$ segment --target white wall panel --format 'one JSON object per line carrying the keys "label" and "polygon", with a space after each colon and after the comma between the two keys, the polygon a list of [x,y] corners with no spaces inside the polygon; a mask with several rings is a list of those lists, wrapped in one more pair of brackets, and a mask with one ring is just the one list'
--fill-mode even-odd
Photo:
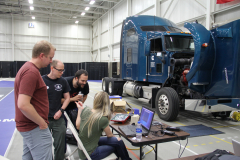
{"label": "white wall panel", "polygon": [[98,48],[98,37],[96,37],[92,39],[93,43],[92,41],[93,45],[93,50],[99,49]]}
{"label": "white wall panel", "polygon": [[166,1],[162,2],[160,7],[161,15],[161,16],[170,20],[176,23],[186,20],[203,15],[206,13],[206,5],[207,4],[203,3],[207,1],[199,1],[203,5],[201,5],[195,1],[191,0],[179,0],[177,1],[173,1],[172,5],[169,8],[169,5],[171,1]]}
{"label": "white wall panel", "polygon": [[120,45],[118,44],[119,45],[114,45],[113,48],[113,61],[120,62]]}
{"label": "white wall panel", "polygon": [[218,24],[219,22],[219,25],[223,25],[224,23],[228,23],[237,19],[240,19],[240,7],[236,8],[234,8],[230,10],[220,13],[216,14],[215,17],[214,22]]}
{"label": "white wall panel", "polygon": [[100,55],[98,55],[98,51],[94,51],[92,56],[93,58],[93,62],[97,62],[98,61],[98,57],[96,57]]}
{"label": "white wall panel", "polygon": [[155,15],[155,10],[153,6],[152,8],[151,8],[148,10],[140,14],[141,15]]}
{"label": "white wall panel", "polygon": [[[58,49],[55,53],[54,59],[58,59],[67,63],[72,63],[87,62],[91,61],[91,53],[89,52],[80,52],[64,51],[60,51],[62,50],[58,51]],[[75,57],[71,59],[68,58],[71,57]]]}
{"label": "white wall panel", "polygon": [[102,18],[101,29],[101,33],[107,31],[109,26],[108,21],[108,14],[107,14]]}
{"label": "white wall panel", "polygon": [[15,61],[29,61],[32,56],[32,50],[25,50],[17,48],[15,48],[14,51],[15,51],[14,58]]}
{"label": "white wall panel", "polygon": [[11,32],[12,34],[12,19],[7,19],[1,18],[0,21],[0,61],[14,61],[14,56],[12,52],[12,42],[11,44],[12,37]]}
{"label": "white wall panel", "polygon": [[92,30],[93,34],[92,32],[93,38],[97,36],[98,36],[98,23],[94,23],[92,27],[93,28]]}
{"label": "white wall panel", "polygon": [[114,19],[113,22],[114,20],[113,26],[114,26],[122,22],[127,16],[127,1],[124,1],[123,3],[116,8],[114,9],[113,14]]}
{"label": "white wall panel", "polygon": [[140,12],[141,12],[154,4],[155,4],[155,0],[132,0],[132,15],[135,15],[139,13]]}
{"label": "white wall panel", "polygon": [[49,38],[48,36],[42,36],[26,35],[14,35],[14,39],[15,43],[19,43],[17,44],[24,43],[32,43],[32,47],[30,48],[33,48],[34,44],[39,41],[42,40],[47,40],[48,42]]}
{"label": "white wall panel", "polygon": [[12,20],[10,19],[0,19],[0,33],[9,34],[13,33],[12,32]]}
{"label": "white wall panel", "polygon": [[105,32],[105,33],[101,35],[101,47],[103,47],[108,46],[109,40],[109,36],[108,32]]}
{"label": "white wall panel", "polygon": [[12,54],[10,53],[12,53],[12,49],[10,48],[2,48],[1,46],[0,51],[0,61],[13,61],[14,58]]}
{"label": "white wall panel", "polygon": [[122,25],[120,25],[118,26],[113,29],[113,35],[114,33],[113,37],[113,41],[115,41],[112,43],[120,42],[121,34]]}
{"label": "white wall panel", "polygon": [[[14,34],[23,35],[35,35],[48,36],[49,34],[49,30],[48,23],[46,22],[30,21],[25,21],[15,20],[14,23]],[[30,22],[34,24],[34,28],[28,28],[28,25]]]}
{"label": "white wall panel", "polygon": [[105,62],[109,61],[109,55],[110,57],[109,53],[109,49],[107,48],[103,48],[105,49],[101,49],[101,59],[100,57],[101,62]]}
{"label": "white wall panel", "polygon": [[69,26],[65,24],[61,24],[57,25],[55,24],[51,24],[51,36],[56,37],[70,37],[77,38],[78,34],[79,34],[78,31],[78,27],[77,23],[76,25],[69,25]]}

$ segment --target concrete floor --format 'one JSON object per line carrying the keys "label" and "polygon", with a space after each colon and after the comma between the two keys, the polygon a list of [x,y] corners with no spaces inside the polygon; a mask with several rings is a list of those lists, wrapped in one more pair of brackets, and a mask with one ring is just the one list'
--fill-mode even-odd
{"label": "concrete floor", "polygon": [[[217,119],[209,115],[202,115],[195,112],[181,111],[176,121],[170,122],[166,122],[162,120],[155,114],[154,119],[165,123],[171,126],[185,126],[198,124],[202,124],[209,127],[212,127],[225,133],[221,134],[205,136],[189,138],[187,146],[182,156],[183,157],[201,154],[210,152],[216,149],[224,149],[233,152],[233,149],[231,141],[232,138],[240,141],[239,135],[240,127],[240,123],[227,120]],[[170,142],[158,144],[158,160],[166,160],[176,158],[178,157],[179,149],[180,148],[179,141]],[[21,159],[22,151],[22,137],[16,129],[11,141],[5,154],[5,158],[6,157],[11,160],[17,160]],[[92,105],[94,95],[99,91],[101,91],[101,83],[91,82],[89,80],[90,92],[86,101],[84,105]],[[150,107],[150,105],[146,103],[140,101],[132,97],[122,97],[134,108],[141,109],[141,106],[145,106]],[[123,138],[129,152],[130,157],[134,160],[139,159],[139,148],[134,147],[127,141]],[[144,159],[154,159],[155,153],[152,151],[146,154]],[[72,145],[68,145],[67,154],[71,153],[77,146]],[[152,149],[151,147],[147,146],[142,150],[146,153]],[[78,160],[77,151],[71,158],[71,160]],[[182,148],[184,147],[187,141],[181,141]],[[15,79],[4,79],[13,81]],[[12,89],[8,89],[9,91]],[[1,132],[0,135],[1,138]]]}

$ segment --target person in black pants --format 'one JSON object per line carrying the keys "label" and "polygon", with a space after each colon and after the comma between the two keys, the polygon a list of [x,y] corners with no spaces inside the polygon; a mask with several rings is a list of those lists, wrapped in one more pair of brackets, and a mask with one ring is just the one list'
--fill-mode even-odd
{"label": "person in black pants", "polygon": [[[70,101],[70,97],[69,93],[70,89],[69,85],[65,79],[61,77],[64,71],[64,65],[61,61],[57,60],[53,60],[51,64],[51,72],[47,75],[42,76],[43,79],[47,87],[48,96],[49,104],[49,113],[48,117],[49,125],[48,124],[49,129],[52,133],[52,134],[54,141],[53,146],[54,144],[54,160],[63,160],[65,157],[64,153],[65,147],[65,139],[66,129],[65,122],[63,117],[63,113]],[[63,96],[65,100],[64,100],[62,105],[61,102],[62,96]]]}
{"label": "person in black pants", "polygon": [[[75,76],[67,77],[65,77],[71,89],[70,94],[70,102],[66,109],[66,111],[73,123],[75,128],[76,128],[76,124],[75,123],[77,116],[78,109],[76,104],[74,103],[80,101],[83,103],[86,101],[88,93],[89,93],[89,86],[87,82],[88,78],[88,73],[86,70],[80,69],[82,70],[78,70],[75,74]],[[64,102],[65,98],[62,98],[62,102]],[[67,121],[65,117],[64,116],[66,123],[67,126]],[[66,147],[65,149],[65,154],[66,152]],[[78,93],[81,92],[81,95]]]}

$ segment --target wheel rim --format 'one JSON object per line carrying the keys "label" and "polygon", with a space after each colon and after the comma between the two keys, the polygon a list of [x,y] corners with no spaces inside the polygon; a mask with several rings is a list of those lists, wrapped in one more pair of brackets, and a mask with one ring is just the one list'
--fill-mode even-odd
{"label": "wheel rim", "polygon": [[158,108],[161,114],[164,115],[168,113],[169,105],[169,101],[167,96],[163,94],[159,97],[158,104]]}
{"label": "wheel rim", "polygon": [[103,80],[102,85],[103,91],[105,91],[105,80]]}
{"label": "wheel rim", "polygon": [[109,93],[112,93],[112,82],[109,82]]}

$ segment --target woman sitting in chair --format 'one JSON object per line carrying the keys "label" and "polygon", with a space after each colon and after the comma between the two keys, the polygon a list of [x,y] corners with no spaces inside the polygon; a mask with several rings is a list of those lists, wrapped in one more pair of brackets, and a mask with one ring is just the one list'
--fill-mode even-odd
{"label": "woman sitting in chair", "polygon": [[[108,156],[112,153],[115,153],[118,158],[120,157],[123,160],[131,160],[125,146],[124,142],[119,137],[115,137],[112,133],[109,126],[109,121],[111,117],[109,106],[109,97],[107,93],[101,91],[96,94],[94,100],[93,105],[93,109],[87,107],[83,108],[82,102],[76,102],[78,109],[78,115],[76,121],[76,126],[79,131],[79,136],[86,150],[90,156],[92,160],[97,160],[102,159]],[[79,155],[80,159],[87,159],[83,151],[79,149]],[[101,137],[103,130],[106,134],[106,137]]]}

